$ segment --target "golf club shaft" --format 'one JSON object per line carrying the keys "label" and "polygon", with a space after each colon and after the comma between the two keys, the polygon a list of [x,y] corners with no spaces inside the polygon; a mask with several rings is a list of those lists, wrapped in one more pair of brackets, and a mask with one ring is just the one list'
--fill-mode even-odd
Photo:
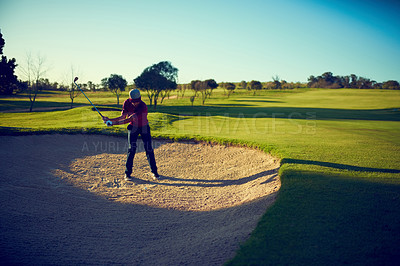
{"label": "golf club shaft", "polygon": [[91,104],[96,110],[99,114],[102,118],[103,116],[100,112],[96,107],[90,100],[83,91],[78,84],[74,81],[74,83],[77,87],[83,94]]}

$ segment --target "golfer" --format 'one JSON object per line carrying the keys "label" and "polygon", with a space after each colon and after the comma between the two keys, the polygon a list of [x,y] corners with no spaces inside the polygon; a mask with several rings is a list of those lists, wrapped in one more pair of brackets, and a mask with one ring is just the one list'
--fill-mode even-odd
{"label": "golfer", "polygon": [[142,139],[153,177],[156,181],[160,177],[158,173],[155,158],[154,151],[152,147],[152,143],[150,129],[147,118],[148,110],[147,106],[141,99],[140,91],[138,89],[134,89],[129,92],[130,98],[124,101],[121,116],[116,118],[110,119],[107,117],[103,117],[103,122],[112,121],[108,124],[109,126],[129,123],[128,128],[128,139],[129,147],[126,161],[125,180],[132,181],[131,177],[134,157],[136,152],[138,135],[140,134]]}

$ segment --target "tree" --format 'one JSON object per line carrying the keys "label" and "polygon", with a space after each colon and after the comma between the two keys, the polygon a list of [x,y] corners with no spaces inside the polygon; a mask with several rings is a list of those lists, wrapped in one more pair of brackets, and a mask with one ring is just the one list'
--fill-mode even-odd
{"label": "tree", "polygon": [[355,74],[351,74],[350,77],[350,88],[356,88],[357,86],[357,82],[358,78]]}
{"label": "tree", "polygon": [[274,86],[274,89],[281,89],[282,87],[282,85],[280,81],[280,77],[277,75],[276,75],[272,77]]}
{"label": "tree", "polygon": [[163,61],[146,68],[134,81],[137,88],[141,89],[146,90],[148,96],[150,101],[151,106],[154,100],[154,109],[156,109],[157,105],[158,98],[161,92],[167,90],[172,90],[176,89],[177,85],[176,81],[178,73],[178,69],[173,66],[169,61]]}
{"label": "tree", "polygon": [[113,74],[108,78],[105,78],[101,81],[104,88],[107,88],[116,95],[117,99],[117,105],[119,105],[119,98],[120,96],[127,86],[127,82],[121,75]]}
{"label": "tree", "polygon": [[247,87],[247,82],[243,80],[242,80],[240,84],[240,86],[242,89],[246,89]]}
{"label": "tree", "polygon": [[[73,103],[75,98],[79,96],[81,93],[81,91],[77,88],[76,87],[73,81],[77,74],[74,67],[72,65],[71,68],[70,85],[67,90],[68,90],[69,96],[71,100],[71,104],[70,106],[71,110],[73,107]],[[82,87],[80,84],[78,85]],[[68,85],[68,82],[67,83]]]}
{"label": "tree", "polygon": [[236,87],[234,83],[227,83],[226,86],[226,88],[228,92],[228,99],[230,96],[234,91]]}
{"label": "tree", "polygon": [[334,81],[333,73],[331,72],[326,72],[322,74],[322,79],[328,84],[332,84]]}
{"label": "tree", "polygon": [[369,89],[373,88],[373,86],[376,82],[367,78],[361,77],[359,77],[357,81],[357,88],[360,89]]}
{"label": "tree", "polygon": [[261,90],[262,89],[262,85],[260,81],[258,81],[252,80],[250,83],[250,90],[252,90],[253,91],[253,95],[255,95],[257,90]]}
{"label": "tree", "polygon": [[30,102],[30,112],[32,112],[35,101],[38,93],[41,89],[40,83],[40,79],[44,76],[48,69],[46,66],[46,59],[39,54],[34,58],[29,52],[26,57],[26,61],[25,66],[21,67],[21,70],[27,80],[28,85],[27,92]]}
{"label": "tree", "polygon": [[[1,56],[0,67],[0,94],[5,95],[11,95],[15,89],[19,88],[19,83],[17,77],[14,73],[16,66],[17,66],[15,58],[8,60],[6,56]],[[3,49],[5,44],[5,41],[2,36],[3,36],[0,31],[0,55],[4,54],[3,53]]]}
{"label": "tree", "polygon": [[89,90],[95,92],[95,85],[92,81],[88,81],[87,84]]}
{"label": "tree", "polygon": [[342,82],[343,88],[350,88],[350,76],[345,76],[342,78]]}
{"label": "tree", "polygon": [[202,83],[202,81],[198,80],[193,80],[192,82],[191,80],[190,87],[192,91],[193,89],[194,93],[195,94],[190,97],[190,101],[192,105],[193,108],[194,101],[201,89]]}
{"label": "tree", "polygon": [[198,97],[197,96],[199,92],[202,96],[202,104],[204,105],[207,98],[211,98],[210,97],[212,93],[212,90],[218,87],[218,85],[214,79],[209,79],[204,81],[196,80],[192,81],[191,84],[191,89],[195,92],[194,96],[191,96],[194,98],[191,98],[192,105],[193,107],[193,102],[196,97]]}
{"label": "tree", "polygon": [[294,87],[293,83],[289,83],[285,80],[281,80],[280,83],[280,88],[283,89],[293,89]]}
{"label": "tree", "polygon": [[14,71],[17,65],[16,62],[15,58],[9,59],[8,61],[6,56],[2,56],[1,58],[0,65],[0,94],[5,95],[10,95],[12,94],[14,90],[18,88],[19,84],[17,77],[17,76],[14,75]]}
{"label": "tree", "polygon": [[198,86],[198,90],[200,93],[202,97],[202,105],[204,105],[207,98],[208,97],[207,88],[208,85],[206,81],[202,81],[195,84]]}
{"label": "tree", "polygon": [[400,85],[398,81],[392,80],[388,80],[390,81],[383,82],[382,87],[383,89],[398,90],[400,89]]}
{"label": "tree", "polygon": [[329,88],[333,89],[344,88],[369,89],[376,88],[376,81],[371,80],[367,78],[361,77],[356,76],[358,75],[353,74],[346,76],[335,76],[330,72],[326,72],[319,76],[315,77],[311,75],[308,80],[308,86],[312,88]]}
{"label": "tree", "polygon": [[311,88],[312,88],[317,81],[317,78],[315,76],[311,75],[308,79],[308,81],[307,86]]}
{"label": "tree", "polygon": [[213,79],[209,79],[202,82],[201,90],[202,98],[202,105],[204,105],[207,98],[210,98],[213,90],[218,87],[218,83]]}
{"label": "tree", "polygon": [[0,31],[0,54],[3,54],[3,49],[5,45],[5,41],[1,32],[1,29]]}

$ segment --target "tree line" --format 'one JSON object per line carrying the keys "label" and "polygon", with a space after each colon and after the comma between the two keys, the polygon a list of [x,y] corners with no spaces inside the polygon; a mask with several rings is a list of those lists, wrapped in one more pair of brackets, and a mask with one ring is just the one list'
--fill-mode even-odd
{"label": "tree line", "polygon": [[334,76],[332,72],[326,72],[321,75],[316,77],[312,75],[308,78],[307,86],[311,88],[329,88],[334,89],[343,88],[366,89],[381,89],[398,90],[400,89],[400,85],[398,81],[392,80],[387,81],[380,83],[365,77],[360,77],[354,74],[349,75],[345,76]]}
{"label": "tree line", "polygon": [[9,95],[13,93],[13,91],[20,87],[20,85],[17,77],[14,73],[14,71],[17,65],[16,62],[15,58],[9,59],[7,59],[7,57],[3,55],[3,49],[5,45],[5,41],[1,32],[0,30],[0,53],[1,57],[0,66],[0,94],[5,95]]}

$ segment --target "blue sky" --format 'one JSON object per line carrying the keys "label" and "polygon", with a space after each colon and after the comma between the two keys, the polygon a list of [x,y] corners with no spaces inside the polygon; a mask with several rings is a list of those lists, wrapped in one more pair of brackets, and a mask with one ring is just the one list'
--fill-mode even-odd
{"label": "blue sky", "polygon": [[[320,75],[329,70],[335,75],[346,75],[354,73],[380,82],[392,79],[400,81],[400,4],[395,1],[321,0],[241,1],[203,0],[199,1],[177,0],[162,1],[110,0],[71,0],[67,1],[45,0],[0,0],[0,28],[6,43],[3,53],[9,58],[16,58],[18,64],[24,65],[28,53],[46,58],[49,69],[46,75],[51,81],[69,82],[72,67],[82,82],[91,81],[96,83],[112,74],[121,74],[130,84],[146,67],[161,61],[169,61],[179,69],[178,77],[181,84],[192,80],[213,78],[218,82],[250,80],[270,81],[275,74],[284,80],[305,82],[310,75]],[[18,70],[19,78],[24,79]]]}

